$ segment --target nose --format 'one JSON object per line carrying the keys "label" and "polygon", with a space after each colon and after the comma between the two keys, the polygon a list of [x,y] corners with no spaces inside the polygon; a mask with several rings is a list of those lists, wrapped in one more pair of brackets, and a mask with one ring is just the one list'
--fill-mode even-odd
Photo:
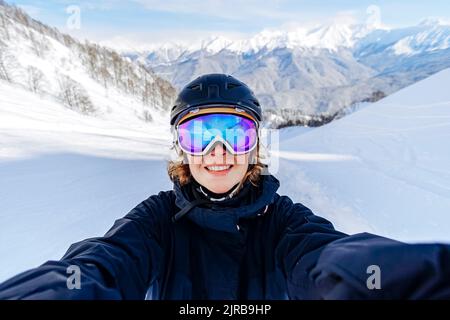
{"label": "nose", "polygon": [[217,143],[213,148],[210,153],[212,157],[213,156],[220,155],[224,156],[226,153],[226,147],[221,143]]}

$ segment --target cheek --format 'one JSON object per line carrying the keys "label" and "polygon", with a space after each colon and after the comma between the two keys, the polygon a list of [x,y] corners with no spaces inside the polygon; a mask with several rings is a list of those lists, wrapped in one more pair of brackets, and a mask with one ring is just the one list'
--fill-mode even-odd
{"label": "cheek", "polygon": [[189,167],[192,174],[197,174],[201,172],[201,167],[200,165],[190,164]]}
{"label": "cheek", "polygon": [[192,175],[196,176],[200,175],[202,171],[201,156],[199,160],[198,157],[191,157],[187,160],[189,160],[189,168],[191,172]]}
{"label": "cheek", "polygon": [[235,165],[233,168],[234,176],[240,179],[242,179],[245,175],[247,171],[248,167],[248,164],[238,164],[240,165]]}

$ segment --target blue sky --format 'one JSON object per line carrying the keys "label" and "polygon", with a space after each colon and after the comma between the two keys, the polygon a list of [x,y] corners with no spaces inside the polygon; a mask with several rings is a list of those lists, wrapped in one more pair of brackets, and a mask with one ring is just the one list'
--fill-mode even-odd
{"label": "blue sky", "polygon": [[[223,35],[233,38],[246,37],[268,28],[281,28],[298,25],[304,25],[336,20],[348,20],[364,22],[368,19],[368,11],[378,10],[381,23],[393,27],[414,25],[425,17],[440,17],[450,21],[450,0],[420,1],[392,1],[382,0],[378,1],[354,0],[329,1],[275,0],[190,0],[186,1],[178,0],[142,0],[122,1],[116,0],[94,1],[81,0],[77,1],[59,0],[36,1],[22,0],[7,0],[7,2],[19,5],[35,18],[81,38],[86,38],[96,41],[127,41],[134,43],[177,41],[189,42],[212,35]],[[80,10],[80,29],[68,29],[67,24],[70,14],[66,12],[67,6],[76,5]]]}

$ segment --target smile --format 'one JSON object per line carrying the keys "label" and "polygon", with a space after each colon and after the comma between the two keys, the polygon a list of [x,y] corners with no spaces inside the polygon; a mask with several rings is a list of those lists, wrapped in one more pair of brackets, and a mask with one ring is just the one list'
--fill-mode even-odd
{"label": "smile", "polygon": [[216,172],[225,171],[229,170],[232,166],[233,165],[226,165],[222,166],[209,166],[205,167],[208,171],[212,171]]}

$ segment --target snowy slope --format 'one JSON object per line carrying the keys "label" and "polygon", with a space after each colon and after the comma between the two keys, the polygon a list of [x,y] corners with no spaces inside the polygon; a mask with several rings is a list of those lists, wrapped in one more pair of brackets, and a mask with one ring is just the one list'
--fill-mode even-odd
{"label": "snowy slope", "polygon": [[[0,281],[49,259],[59,259],[71,243],[84,238],[102,235],[111,226],[115,219],[124,215],[139,202],[156,192],[170,187],[165,171],[167,152],[170,140],[167,109],[173,99],[174,88],[142,66],[136,65],[111,50],[92,44],[79,42],[29,17],[19,9],[0,3],[0,257]],[[93,105],[94,111],[85,113],[68,105],[62,94],[67,87],[61,83],[75,83],[77,88]],[[37,75],[34,88],[30,85],[31,75]]]}
{"label": "snowy slope", "polygon": [[18,272],[38,265],[47,259],[59,259],[71,243],[86,238],[104,234],[116,219],[124,215],[138,203],[153,194],[171,187],[165,171],[166,156],[170,138],[168,128],[141,122],[127,125],[122,121],[107,120],[90,117],[68,109],[50,99],[44,99],[21,88],[0,81],[0,257],[0,282]]}
{"label": "snowy slope", "polygon": [[[42,98],[25,90],[0,81],[0,257],[0,281],[49,259],[59,259],[71,243],[90,237],[102,235],[114,222],[147,197],[172,187],[166,172],[170,137],[168,125],[152,126],[127,125],[120,121],[102,120],[82,115],[66,108],[50,99]],[[288,128],[280,131],[281,151],[273,153],[272,169],[281,182],[280,194],[285,194],[311,208],[315,213],[331,220],[339,230],[351,233],[367,231],[407,241],[450,241],[450,168],[450,149],[445,142],[450,134],[450,94],[447,89],[450,77],[448,69],[369,106],[349,116],[319,128]]]}
{"label": "snowy slope", "polygon": [[93,117],[128,122],[164,122],[167,117],[167,110],[174,98],[175,90],[168,82],[163,80],[144,67],[135,64],[111,50],[92,43],[82,43],[66,35],[31,18],[18,8],[0,3],[0,78],[42,95],[64,103],[69,108],[83,112],[79,106],[68,101],[71,96],[68,92],[71,86],[75,86],[79,96],[84,96],[91,106],[92,111],[84,112]]}
{"label": "snowy slope", "polygon": [[294,199],[305,204],[318,214],[328,218],[340,229],[351,233],[363,231],[368,231],[406,241],[450,241],[450,149],[447,141],[450,136],[450,68],[402,90],[349,116],[319,128],[307,131],[291,128],[282,131],[280,174],[282,182],[281,191],[292,195]]}

